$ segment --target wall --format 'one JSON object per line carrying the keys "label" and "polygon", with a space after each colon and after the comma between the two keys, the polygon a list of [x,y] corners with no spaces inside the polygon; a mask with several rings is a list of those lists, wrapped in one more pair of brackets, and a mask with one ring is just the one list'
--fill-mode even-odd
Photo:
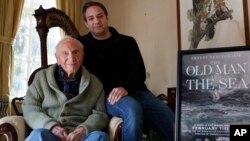
{"label": "wall", "polygon": [[136,39],[141,51],[143,57],[147,72],[148,76],[146,83],[151,90],[157,95],[161,93],[167,93],[167,87],[171,87],[176,86],[177,74],[177,47],[178,49],[177,40],[177,24],[176,1],[174,0],[110,0],[101,0],[105,5],[109,12],[109,19],[110,25],[115,27],[120,33],[130,35]]}

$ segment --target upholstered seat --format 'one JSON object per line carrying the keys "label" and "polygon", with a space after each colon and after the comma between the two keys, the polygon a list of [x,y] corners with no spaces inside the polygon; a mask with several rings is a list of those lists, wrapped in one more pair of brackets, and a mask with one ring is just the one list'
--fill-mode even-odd
{"label": "upholstered seat", "polygon": [[[29,128],[28,127],[25,123],[23,116],[7,116],[0,119],[0,134],[1,134],[5,135],[8,140],[9,141],[24,141],[25,138],[29,132]],[[122,120],[121,119],[117,117],[113,117],[110,121],[109,126],[109,130],[108,132],[110,137],[110,141],[118,141],[120,137],[120,130],[122,122]]]}

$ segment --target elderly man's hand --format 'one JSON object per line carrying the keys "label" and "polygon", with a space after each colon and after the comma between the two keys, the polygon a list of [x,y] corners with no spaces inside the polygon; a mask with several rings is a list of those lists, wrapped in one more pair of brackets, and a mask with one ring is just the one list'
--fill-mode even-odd
{"label": "elderly man's hand", "polygon": [[59,125],[55,125],[52,129],[53,130],[51,130],[54,135],[58,137],[57,138],[61,141],[66,141],[67,136],[68,136],[67,132],[64,128]]}
{"label": "elderly man's hand", "polygon": [[86,134],[85,130],[83,129],[85,128],[76,128],[73,132],[69,133],[69,135],[67,137],[67,141],[80,141]]}
{"label": "elderly man's hand", "polygon": [[128,94],[127,90],[122,87],[116,87],[118,88],[113,88],[113,89],[110,93],[108,99],[108,101],[111,103],[109,104],[114,104],[119,101],[122,97],[129,95]]}

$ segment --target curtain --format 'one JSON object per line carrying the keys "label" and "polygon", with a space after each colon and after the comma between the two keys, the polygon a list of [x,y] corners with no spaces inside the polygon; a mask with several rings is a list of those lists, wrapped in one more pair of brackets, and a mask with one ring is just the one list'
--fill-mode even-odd
{"label": "curtain", "polygon": [[0,0],[0,51],[0,98],[3,99],[7,99],[10,94],[10,92],[13,70],[12,71],[13,65],[13,50],[12,46],[17,31],[21,16],[22,8],[23,8],[24,0]]}
{"label": "curtain", "polygon": [[86,34],[88,30],[86,28],[84,24],[82,13],[81,11],[83,3],[86,1],[84,0],[56,0],[56,4],[57,8],[65,12],[71,19],[75,25],[78,30],[80,34],[80,35],[85,34]]}

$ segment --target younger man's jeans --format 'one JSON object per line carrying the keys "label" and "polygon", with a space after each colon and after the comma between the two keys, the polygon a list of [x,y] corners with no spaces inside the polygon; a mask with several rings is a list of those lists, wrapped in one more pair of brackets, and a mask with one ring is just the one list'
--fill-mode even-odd
{"label": "younger man's jeans", "polygon": [[106,105],[107,111],[110,116],[114,116],[119,117],[123,119],[122,132],[122,141],[142,141],[143,123],[146,123],[149,127],[157,132],[161,135],[165,137],[167,141],[174,141],[174,130],[175,118],[174,114],[170,108],[163,102],[158,98],[150,92],[146,91],[138,91],[133,93],[129,93],[129,96],[124,97],[119,101],[113,105],[106,101]]}

